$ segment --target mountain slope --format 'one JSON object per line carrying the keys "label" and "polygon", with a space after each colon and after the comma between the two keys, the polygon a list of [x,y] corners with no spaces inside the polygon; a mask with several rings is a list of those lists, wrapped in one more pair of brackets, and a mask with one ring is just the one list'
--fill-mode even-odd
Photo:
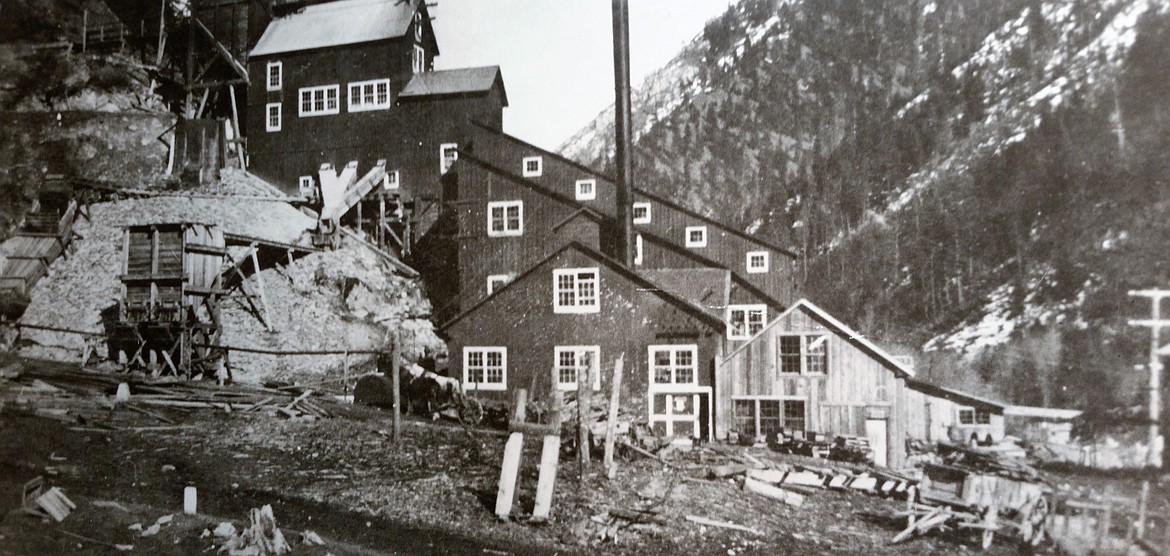
{"label": "mountain slope", "polygon": [[[1145,336],[1124,323],[1149,309],[1126,301],[1126,289],[1167,284],[1170,268],[1158,251],[1169,237],[1170,165],[1163,153],[1170,147],[1169,18],[1165,4],[1143,0],[1059,1],[1026,0],[920,1],[881,3],[745,0],[711,23],[660,78],[682,76],[674,85],[658,83],[650,100],[634,107],[644,123],[634,152],[637,183],[777,242],[802,248],[806,295],[881,340],[931,350],[919,370],[929,378],[966,385],[1020,403],[1068,404],[1091,408],[1129,402],[1140,394],[1131,365],[1144,359]],[[604,143],[577,137],[564,150],[582,161],[606,166]]]}

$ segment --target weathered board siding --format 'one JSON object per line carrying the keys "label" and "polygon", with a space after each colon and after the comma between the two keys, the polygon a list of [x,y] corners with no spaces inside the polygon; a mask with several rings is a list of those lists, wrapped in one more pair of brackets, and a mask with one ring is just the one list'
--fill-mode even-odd
{"label": "weathered board siding", "polygon": [[[697,345],[697,386],[710,389],[714,383],[715,363],[721,355],[721,326],[682,310],[591,254],[571,245],[539,264],[453,322],[446,324],[441,332],[447,337],[450,354],[450,376],[463,379],[463,349],[467,346],[503,347],[507,349],[507,391],[477,391],[472,395],[499,401],[510,399],[511,390],[518,387],[530,388],[530,399],[541,399],[551,390],[555,348],[559,345],[595,345],[599,347],[602,379],[600,391],[608,397],[614,363],[619,354],[625,354],[621,398],[623,411],[645,418],[648,413],[647,397],[650,377],[648,346],[665,344]],[[599,267],[599,312],[588,314],[558,314],[553,311],[553,269]]]}
{"label": "weathered board siding", "polygon": [[988,434],[996,441],[1002,440],[1005,434],[1004,417],[1001,410],[990,410],[990,424],[964,425],[959,418],[959,410],[973,406],[923,392],[910,386],[907,390],[908,427],[906,432],[910,438],[932,443],[947,441],[967,442],[973,432],[982,441]]}
{"label": "weathered board siding", "polygon": [[[771,324],[725,361],[722,373],[722,393],[718,395],[716,432],[723,436],[734,424],[732,399],[740,398],[763,397],[805,401],[806,430],[834,434],[866,436],[865,423],[866,418],[887,420],[888,446],[891,463],[900,461],[905,417],[898,403],[905,387],[904,381],[887,366],[851,343],[835,329],[827,326],[801,308]],[[779,336],[791,334],[827,334],[827,372],[822,375],[780,374],[779,369]]]}

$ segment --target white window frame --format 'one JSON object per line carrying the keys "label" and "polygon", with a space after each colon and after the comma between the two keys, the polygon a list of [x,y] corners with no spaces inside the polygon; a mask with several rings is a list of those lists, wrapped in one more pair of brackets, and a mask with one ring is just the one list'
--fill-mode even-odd
{"label": "white window frame", "polygon": [[[575,314],[600,313],[600,276],[599,267],[583,267],[580,268],[554,269],[552,274],[553,286],[553,302],[555,314]],[[572,286],[573,304],[562,304],[560,294],[566,289],[561,287],[560,280],[561,276],[572,276]],[[592,296],[583,296],[581,285],[590,281],[581,279],[580,273],[593,273],[592,281],[593,289]],[[593,301],[590,303],[582,303],[583,299]]]}
{"label": "white window frame", "polygon": [[[465,391],[507,391],[507,348],[498,346],[464,346],[463,351],[463,361],[462,384]],[[484,359],[483,374],[486,381],[488,368],[486,362],[488,353],[498,353],[501,357],[501,380],[497,382],[472,382],[469,363],[471,354],[477,352],[481,353]]]}
{"label": "white window frame", "polygon": [[[991,425],[991,413],[989,410],[976,408],[972,406],[961,406],[956,408],[956,419],[960,426],[969,427],[986,427]],[[971,412],[971,423],[963,423],[963,413],[967,412]],[[980,423],[978,417],[981,411],[987,416],[987,422],[983,423]]]}
{"label": "white window frame", "polygon": [[643,243],[643,239],[640,233],[635,236],[635,243],[634,256],[633,261],[635,265],[642,265],[644,261]]}
{"label": "white window frame", "polygon": [[[267,103],[265,111],[265,127],[267,132],[272,132],[281,131],[283,118],[282,117],[282,104],[278,102],[276,103]],[[273,126],[273,119],[274,115],[276,122]],[[275,114],[273,111],[275,108]]]}
{"label": "white window frame", "polygon": [[[390,109],[392,97],[390,91],[390,82],[389,78],[371,80],[348,83],[347,111],[354,112]],[[378,87],[383,85],[385,93],[385,101],[378,102]],[[370,96],[374,99],[366,103],[367,96],[366,91],[368,87]],[[357,94],[355,103],[355,90]]]}
{"label": "white window frame", "polygon": [[[339,84],[332,84],[323,86],[309,87],[303,87],[298,90],[298,113],[299,117],[308,117],[340,114],[340,100],[339,96],[340,88]],[[320,109],[313,107],[318,102],[317,93],[321,93],[320,101],[324,104],[324,108]],[[305,110],[305,104],[307,94],[311,110]]]}
{"label": "white window frame", "polygon": [[[700,369],[697,344],[667,344],[663,345],[648,345],[649,390],[656,392],[693,392],[698,386],[698,376]],[[655,354],[664,351],[670,352],[670,370],[671,382],[657,382],[655,359]],[[691,354],[691,380],[687,382],[680,382],[678,378],[678,372],[682,367],[676,364],[676,354],[689,350]]]}
{"label": "white window frame", "polygon": [[513,278],[513,276],[509,274],[494,274],[487,276],[486,282],[487,295],[492,295],[501,288],[511,282]]}
{"label": "white window frame", "polygon": [[[706,226],[686,226],[684,236],[685,246],[689,248],[702,248],[707,246],[708,242],[708,234]],[[696,232],[701,233],[701,238],[697,240],[692,240],[691,236],[692,232]]]}
{"label": "white window frame", "polygon": [[[599,391],[601,386],[600,374],[600,346],[569,345],[565,346],[554,346],[553,381],[559,391],[576,391],[579,387],[580,370],[579,363],[581,355],[587,353],[591,355],[592,390]],[[578,367],[574,368],[577,373],[573,382],[564,382],[560,381],[561,363],[561,354],[566,352],[574,352]]]}
{"label": "white window frame", "polygon": [[389,170],[384,174],[383,183],[383,189],[388,190],[397,190],[400,186],[400,172],[397,170]]}
{"label": "white window frame", "polygon": [[418,74],[426,72],[426,59],[424,47],[418,44],[414,44],[412,52],[412,73]]}
{"label": "white window frame", "polygon": [[[824,376],[828,374],[830,361],[828,351],[829,335],[825,333],[811,333],[805,334],[793,333],[791,334],[781,334],[776,340],[775,348],[777,352],[777,367],[776,371],[780,376],[791,377],[804,375],[817,376]],[[781,354],[783,337],[800,337],[800,350],[799,354],[800,368],[799,372],[784,372]],[[811,370],[809,360],[814,356],[823,356],[823,369],[817,373]],[[822,347],[823,351],[815,353],[810,351],[814,347]]]}
{"label": "white window frame", "polygon": [[[769,272],[770,266],[770,253],[767,251],[750,251],[746,253],[745,260],[746,270],[748,274],[765,273]],[[753,265],[753,257],[762,257],[763,261],[762,266],[757,266]]]}
{"label": "white window frame", "polygon": [[[266,88],[267,91],[280,91],[283,84],[283,65],[281,61],[273,61],[267,63],[265,76]],[[275,74],[273,72],[274,68],[276,70]],[[275,75],[275,83],[273,79],[274,75]]]}
{"label": "white window frame", "polygon": [[[647,202],[636,202],[632,204],[631,215],[634,224],[646,224],[651,223],[652,218],[651,209],[651,203]],[[637,216],[638,209],[643,208],[645,209],[645,216],[641,217]]]}
{"label": "white window frame", "polygon": [[[596,199],[596,179],[582,179],[575,182],[575,196],[576,200],[592,200]],[[583,192],[583,186],[589,186],[589,192]]]}
{"label": "white window frame", "polygon": [[[488,237],[507,237],[522,236],[524,231],[524,221],[523,200],[514,200],[512,201],[493,201],[488,203],[486,216],[487,234]],[[518,208],[518,228],[509,230],[507,214],[510,208]],[[494,229],[494,221],[493,212],[498,209],[503,211],[503,229]]]}
{"label": "white window frame", "polygon": [[[542,157],[538,156],[531,156],[522,158],[522,173],[523,177],[538,177],[542,175],[543,166]],[[535,167],[531,169],[529,167],[529,163],[535,163]]]}
{"label": "white window frame", "polygon": [[[441,174],[446,174],[454,163],[458,161],[458,143],[444,143],[439,146],[439,166]],[[450,152],[450,160],[448,163],[447,156],[449,150]]]}
{"label": "white window frame", "polygon": [[299,191],[303,194],[307,191],[312,191],[314,184],[312,176],[299,176],[298,183]]}
{"label": "white window frame", "polygon": [[[727,328],[727,338],[731,340],[746,340],[751,338],[766,326],[767,322],[767,306],[764,304],[740,304],[738,305],[729,305],[727,308],[726,318]],[[736,328],[736,322],[733,318],[733,315],[738,312],[743,313],[743,326],[742,331],[737,333]],[[751,331],[752,326],[752,313],[759,313],[758,328],[755,332]]]}

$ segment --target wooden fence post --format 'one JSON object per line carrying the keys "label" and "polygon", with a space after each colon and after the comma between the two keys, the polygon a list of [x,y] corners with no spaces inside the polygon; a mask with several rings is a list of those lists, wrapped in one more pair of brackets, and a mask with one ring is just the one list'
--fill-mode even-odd
{"label": "wooden fence post", "polygon": [[590,446],[589,446],[592,384],[591,362],[586,359],[586,364],[578,369],[577,384],[578,422],[578,437],[579,481],[583,482],[590,463]]}
{"label": "wooden fence post", "polygon": [[[510,515],[515,493],[516,482],[523,448],[523,432],[516,431],[511,433],[505,447],[498,487],[495,513],[502,519],[507,519]],[[522,423],[526,415],[527,389],[520,388],[516,390],[513,420],[518,423]]]}
{"label": "wooden fence post", "polygon": [[607,478],[612,479],[616,478],[616,466],[614,460],[614,448],[618,411],[620,403],[620,391],[623,374],[624,362],[624,352],[617,357],[611,383],[611,395],[609,403],[605,442],[604,462]]}
{"label": "wooden fence post", "polygon": [[557,389],[554,382],[552,394],[551,415],[550,425],[557,434],[546,434],[543,438],[543,443],[541,455],[533,516],[533,520],[547,520],[550,514],[558,463],[561,440],[559,432],[562,422],[563,398],[563,392]]}
{"label": "wooden fence post", "polygon": [[400,357],[401,351],[400,336],[397,330],[392,335],[391,357],[392,389],[393,405],[394,409],[393,418],[393,440],[396,444],[401,442],[401,417],[402,413],[400,385]]}

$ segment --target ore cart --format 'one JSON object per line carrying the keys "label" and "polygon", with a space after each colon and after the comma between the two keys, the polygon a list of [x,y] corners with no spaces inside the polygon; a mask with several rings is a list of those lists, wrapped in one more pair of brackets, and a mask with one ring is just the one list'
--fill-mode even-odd
{"label": "ore cart", "polygon": [[111,353],[117,353],[119,360],[135,368],[143,368],[154,374],[170,374],[190,378],[216,369],[222,354],[214,346],[219,345],[221,331],[220,302],[224,295],[220,275],[226,253],[224,234],[212,225],[193,223],[174,223],[130,226],[124,232],[122,292],[117,309],[117,319],[111,334]]}
{"label": "ore cart", "polygon": [[977,531],[984,549],[990,547],[996,533],[1035,546],[1044,540],[1045,522],[1049,512],[1051,489],[1039,480],[1018,476],[1012,476],[954,466],[929,464],[924,469],[923,478],[916,492],[911,492],[908,498],[906,511],[899,514],[908,517],[908,526],[891,541],[896,543],[933,530],[959,529]]}

